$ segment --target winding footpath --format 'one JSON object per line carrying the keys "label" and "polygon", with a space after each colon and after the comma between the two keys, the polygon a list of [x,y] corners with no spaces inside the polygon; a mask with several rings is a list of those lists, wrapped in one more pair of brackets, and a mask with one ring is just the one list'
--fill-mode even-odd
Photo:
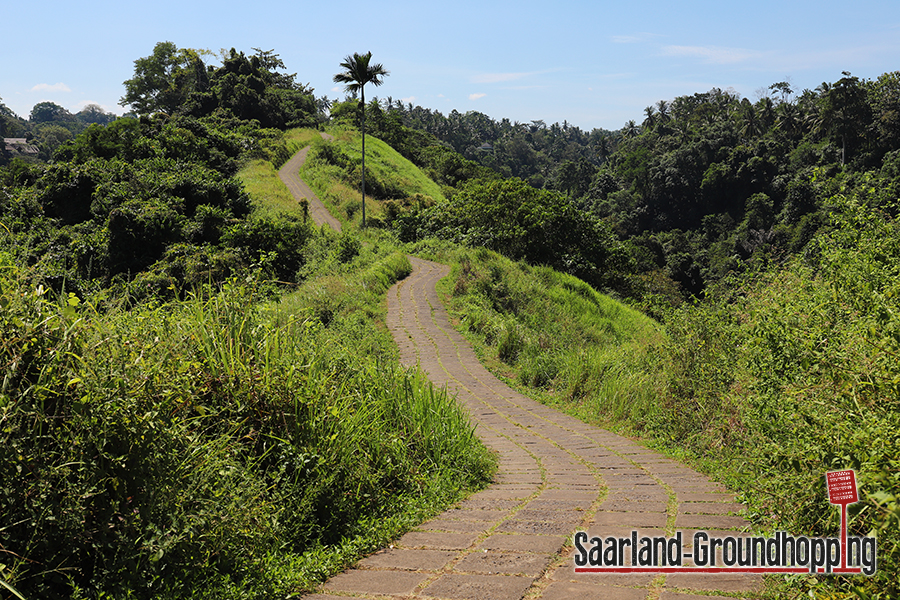
{"label": "winding footpath", "polygon": [[[305,162],[311,146],[307,146],[296,153],[292,158],[285,163],[278,172],[278,176],[287,187],[298,202],[307,199],[310,215],[315,223],[320,226],[324,224],[336,231],[341,232],[341,223],[328,212],[324,205],[311,189],[299,176],[299,171]],[[328,140],[335,139],[331,135],[321,132],[322,138]]]}
{"label": "winding footpath", "polygon": [[735,513],[743,508],[722,485],[685,466],[618,435],[584,423],[519,394],[488,372],[479,362],[468,342],[452,328],[434,285],[449,273],[449,267],[412,257],[413,273],[389,289],[387,324],[400,350],[402,363],[421,368],[438,387],[446,387],[470,413],[480,439],[499,456],[500,467],[494,483],[397,540],[392,546],[360,561],[356,566],[328,580],[309,600],[335,600],[340,597],[374,599],[383,597],[496,600],[589,598],[671,600],[714,596],[753,597],[763,584],[758,576],[735,574],[603,574],[574,572],[574,548],[566,543],[578,529],[602,537],[629,537],[634,529],[641,535],[661,536],[683,531],[687,549],[694,530],[703,529],[713,535],[739,535],[749,524]]}

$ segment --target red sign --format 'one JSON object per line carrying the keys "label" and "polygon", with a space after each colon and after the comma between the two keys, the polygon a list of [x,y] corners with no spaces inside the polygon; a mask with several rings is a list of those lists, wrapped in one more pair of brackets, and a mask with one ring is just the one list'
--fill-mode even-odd
{"label": "red sign", "polygon": [[854,470],[843,470],[826,473],[826,480],[829,496],[829,503],[836,505],[847,505],[859,502]]}

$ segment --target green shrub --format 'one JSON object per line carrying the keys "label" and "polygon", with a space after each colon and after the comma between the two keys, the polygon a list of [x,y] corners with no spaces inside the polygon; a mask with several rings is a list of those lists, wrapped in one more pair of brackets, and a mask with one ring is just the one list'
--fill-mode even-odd
{"label": "green shrub", "polygon": [[896,358],[900,352],[900,229],[894,221],[863,205],[856,197],[833,197],[832,232],[814,239],[815,270],[798,260],[724,287],[699,306],[681,308],[667,319],[668,342],[660,364],[668,377],[660,420],[644,423],[648,434],[674,440],[694,454],[715,456],[725,462],[737,488],[744,491],[763,527],[772,527],[799,535],[835,535],[839,531],[840,512],[828,503],[823,476],[828,470],[855,469],[862,501],[850,507],[849,534],[878,536],[878,571],[874,577],[807,578],[794,585],[837,597],[893,597],[900,593],[897,566],[900,556],[900,461],[900,411],[900,370]]}
{"label": "green shrub", "polygon": [[397,220],[395,226],[402,239],[409,240],[431,235],[463,244],[473,248],[482,247],[496,251],[514,260],[524,260],[533,265],[547,265],[580,278],[597,287],[622,288],[629,265],[625,250],[606,225],[580,210],[568,199],[557,192],[535,189],[520,179],[502,180],[471,180],[461,187],[449,202],[436,204],[428,209]]}
{"label": "green shrub", "polygon": [[184,229],[184,236],[187,241],[195,243],[217,244],[223,233],[229,220],[232,216],[228,209],[220,207],[203,204],[196,207],[193,217],[186,225]]}
{"label": "green shrub", "polygon": [[147,202],[136,200],[124,204],[110,213],[108,223],[109,234],[107,251],[112,274],[121,273],[135,273],[144,269],[161,257],[167,245],[180,239],[182,221],[179,214],[166,202],[159,200]]}
{"label": "green shrub", "polygon": [[343,233],[338,240],[336,250],[338,260],[343,263],[347,263],[357,256],[358,256],[361,248],[361,244],[358,238],[348,233]]}
{"label": "green shrub", "polygon": [[266,276],[287,282],[294,282],[299,269],[303,266],[305,244],[312,234],[311,226],[296,217],[288,215],[276,218],[264,217],[253,217],[232,226],[226,230],[221,239],[223,245],[236,249],[245,259],[247,263],[252,263],[258,266]]}

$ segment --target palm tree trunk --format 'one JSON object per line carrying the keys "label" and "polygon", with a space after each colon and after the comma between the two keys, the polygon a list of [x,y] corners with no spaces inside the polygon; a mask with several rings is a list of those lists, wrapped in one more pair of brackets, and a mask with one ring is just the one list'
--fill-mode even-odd
{"label": "palm tree trunk", "polygon": [[366,228],[366,217],[365,194],[365,108],[366,108],[365,104],[364,87],[361,88],[362,110],[362,228]]}

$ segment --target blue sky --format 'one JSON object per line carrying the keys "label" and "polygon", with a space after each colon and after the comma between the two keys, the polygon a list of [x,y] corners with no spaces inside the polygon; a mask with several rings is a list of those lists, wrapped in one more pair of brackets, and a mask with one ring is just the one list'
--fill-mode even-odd
{"label": "blue sky", "polygon": [[392,97],[443,112],[477,110],[499,120],[567,122],[588,130],[597,127],[617,130],[629,119],[641,120],[644,106],[716,87],[733,90],[752,100],[772,83],[788,80],[797,91],[840,79],[842,70],[867,79],[900,68],[900,4],[897,0],[817,1],[800,0],[714,1],[592,1],[552,0],[417,2],[229,1],[63,2],[37,3],[17,2],[5,5],[0,68],[0,99],[26,119],[34,104],[48,99],[76,112],[90,102],[121,115],[126,110],[117,104],[124,91],[122,82],[133,75],[134,59],[149,55],[157,41],[171,41],[180,47],[218,49],[234,47],[250,54],[253,47],[275,50],[299,80],[332,99],[343,98],[343,91],[331,81],[345,55],[368,51],[391,72],[381,87],[367,92],[367,96]]}

